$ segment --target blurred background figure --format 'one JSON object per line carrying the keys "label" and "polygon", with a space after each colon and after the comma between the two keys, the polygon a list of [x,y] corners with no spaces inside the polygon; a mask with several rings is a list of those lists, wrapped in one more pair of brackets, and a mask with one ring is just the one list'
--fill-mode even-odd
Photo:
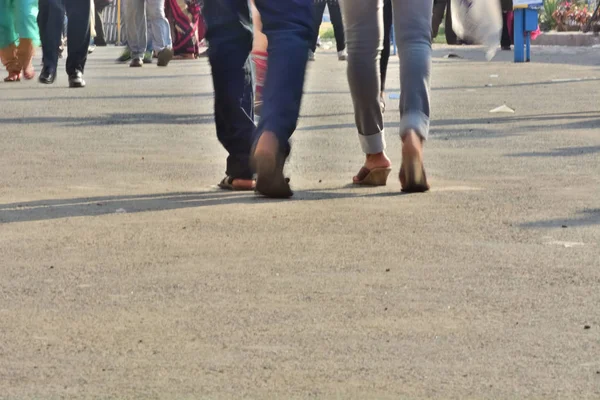
{"label": "blurred background figure", "polygon": [[38,12],[37,0],[0,0],[0,58],[2,63],[8,72],[8,76],[3,80],[6,82],[15,82],[20,81],[22,75],[26,79],[31,79],[36,75],[32,63],[32,58],[34,54],[34,49],[39,41],[39,35],[36,20]]}
{"label": "blurred background figure", "polygon": [[258,124],[262,107],[262,93],[266,76],[268,55],[267,51],[268,43],[267,37],[262,32],[262,23],[259,12],[256,7],[253,0],[251,6],[254,33],[252,50],[251,55],[253,64],[254,74],[255,91],[254,104],[255,120]]}
{"label": "blurred background figure", "polygon": [[500,0],[501,4],[502,12],[503,24],[503,28],[501,40],[501,46],[502,50],[506,50],[510,51],[512,42],[511,36],[512,26],[512,18],[508,18],[512,15],[513,8],[513,4],[512,0]]}
{"label": "blurred background figure", "polygon": [[206,31],[206,27],[201,12],[199,0],[165,0],[165,7],[166,16],[171,28],[171,32],[173,40],[173,49],[175,57],[181,59],[194,59],[200,55],[201,42],[204,38]]}
{"label": "blurred background figure", "polygon": [[437,37],[439,32],[439,28],[443,20],[444,21],[445,35],[447,44],[453,45],[460,44],[458,39],[452,28],[451,5],[451,0],[434,0],[433,10],[432,25],[432,39]]}
{"label": "blurred background figure", "polygon": [[102,17],[102,13],[104,9],[113,3],[113,0],[94,0],[94,4],[95,8],[94,17],[95,24],[94,24],[96,35],[94,39],[94,45],[102,47],[107,45],[104,29]]}
{"label": "blurred background figure", "polygon": [[165,14],[165,0],[125,0],[125,15],[127,38],[127,42],[132,54],[131,58],[130,67],[142,67],[148,41],[148,37],[152,38],[153,51],[157,53],[157,65],[161,67],[166,67],[173,58],[173,50],[170,26]]}
{"label": "blurred background figure", "polygon": [[333,26],[338,55],[338,59],[342,61],[347,59],[344,30],[341,12],[338,0],[314,0],[314,27],[315,25],[314,35],[309,53],[309,60],[314,61],[315,59],[315,54],[319,37],[319,31],[323,18],[325,7],[328,6],[330,19]]}

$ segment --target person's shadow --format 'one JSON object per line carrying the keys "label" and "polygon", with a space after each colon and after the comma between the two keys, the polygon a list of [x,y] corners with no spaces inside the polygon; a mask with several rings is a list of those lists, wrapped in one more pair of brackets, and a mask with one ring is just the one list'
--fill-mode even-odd
{"label": "person's shadow", "polygon": [[99,216],[118,213],[137,213],[149,211],[164,211],[177,209],[216,206],[232,204],[255,204],[263,202],[316,201],[348,198],[394,196],[401,195],[401,192],[387,192],[365,193],[359,189],[351,190],[348,186],[334,189],[306,190],[296,191],[292,199],[271,199],[259,196],[251,192],[237,192],[223,191],[215,188],[196,192],[181,192],[135,195],[109,196],[46,200],[5,204],[0,204],[0,224],[6,223],[36,221],[85,216]]}

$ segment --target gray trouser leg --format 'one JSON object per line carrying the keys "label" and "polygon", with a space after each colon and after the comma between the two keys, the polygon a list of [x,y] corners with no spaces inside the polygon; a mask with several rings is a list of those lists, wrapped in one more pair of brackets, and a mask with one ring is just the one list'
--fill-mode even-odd
{"label": "gray trouser leg", "polygon": [[146,13],[145,0],[125,0],[125,21],[127,37],[127,42],[132,54],[132,58],[142,58],[146,49],[147,39]]}
{"label": "gray trouser leg", "polygon": [[380,53],[383,47],[383,0],[340,0],[344,23],[348,58],[347,75],[354,106],[355,120],[359,135],[359,139],[363,152],[370,154],[382,152],[385,148],[383,117],[379,102],[380,90],[380,78],[379,63]]}
{"label": "gray trouser leg", "polygon": [[[372,154],[383,151],[385,147],[383,120],[379,102],[380,77],[378,67],[379,54],[382,48],[383,28],[383,0],[340,0],[345,24],[348,55],[348,78],[354,106],[356,123],[362,148],[365,153]],[[400,134],[412,128],[426,140],[429,129],[429,86],[431,63],[431,35],[433,0],[392,0],[394,15],[394,25],[401,63],[401,98],[400,105],[401,121]]]}
{"label": "gray trouser leg", "polygon": [[411,129],[416,131],[423,139],[427,139],[429,131],[430,97],[431,51],[431,33],[433,0],[393,0],[394,18],[394,27],[398,45],[398,52],[400,60],[400,75],[401,89],[400,110],[401,118],[400,135]]}

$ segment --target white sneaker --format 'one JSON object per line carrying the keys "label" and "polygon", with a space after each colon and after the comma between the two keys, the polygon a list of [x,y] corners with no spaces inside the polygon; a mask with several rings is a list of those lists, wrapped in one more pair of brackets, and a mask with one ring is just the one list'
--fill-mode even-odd
{"label": "white sneaker", "polygon": [[308,53],[308,60],[311,61],[315,61],[315,53],[311,50],[309,50]]}
{"label": "white sneaker", "polygon": [[342,61],[346,61],[347,59],[347,52],[345,49],[341,51],[338,51],[338,60]]}

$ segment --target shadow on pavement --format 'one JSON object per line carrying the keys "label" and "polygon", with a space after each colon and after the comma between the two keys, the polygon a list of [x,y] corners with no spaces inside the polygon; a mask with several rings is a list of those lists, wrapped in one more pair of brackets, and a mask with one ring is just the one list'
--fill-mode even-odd
{"label": "shadow on pavement", "polygon": [[583,227],[587,226],[600,225],[600,209],[588,209],[580,212],[578,217],[574,218],[544,220],[525,223],[520,225],[523,228],[545,228],[578,227]]}
{"label": "shadow on pavement", "polygon": [[249,204],[272,203],[300,201],[315,201],[348,198],[393,197],[407,195],[400,192],[370,193],[364,194],[356,192],[339,191],[346,188],[337,188],[333,189],[307,190],[296,191],[292,199],[271,199],[255,195],[251,192],[230,192],[217,189],[200,192],[181,192],[141,195],[108,196],[65,199],[45,200],[4,204],[0,205],[0,224],[5,223],[39,221],[75,217],[101,216],[121,213],[126,214],[157,211],[163,211],[212,206],[220,206],[232,204]]}
{"label": "shadow on pavement", "polygon": [[[66,96],[62,97],[57,95],[51,99],[48,97],[9,98],[0,99],[0,102],[4,101],[8,102],[21,101],[38,101],[61,100],[75,100],[79,101],[86,100],[104,100],[127,99],[166,99],[173,98],[177,99],[184,98],[213,97],[213,93],[194,93],[190,94],[144,94],[118,95],[96,96]],[[63,88],[55,87],[58,89],[65,89]]]}
{"label": "shadow on pavement", "polygon": [[0,118],[0,125],[5,124],[19,124],[25,121],[29,124],[35,124],[58,123],[68,126],[91,126],[114,125],[160,124],[165,125],[177,124],[184,125],[207,124],[214,124],[213,114],[182,114],[160,113],[140,113],[132,114],[112,113],[91,117],[79,118],[54,116],[50,117],[6,118]]}
{"label": "shadow on pavement", "polygon": [[558,148],[548,152],[528,152],[512,154],[506,155],[509,157],[570,157],[586,155],[600,153],[600,146],[586,146],[581,147],[570,147]]}

